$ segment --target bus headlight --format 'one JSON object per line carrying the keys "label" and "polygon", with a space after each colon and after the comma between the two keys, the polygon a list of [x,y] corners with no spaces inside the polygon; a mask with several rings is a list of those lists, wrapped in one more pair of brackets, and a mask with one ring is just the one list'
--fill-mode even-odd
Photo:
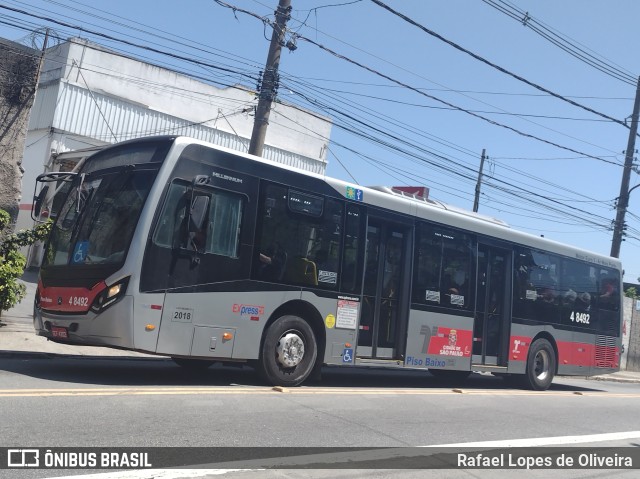
{"label": "bus headlight", "polygon": [[92,304],[90,309],[94,312],[99,313],[119,300],[125,295],[127,287],[129,281],[129,277],[126,277],[106,288],[96,297]]}

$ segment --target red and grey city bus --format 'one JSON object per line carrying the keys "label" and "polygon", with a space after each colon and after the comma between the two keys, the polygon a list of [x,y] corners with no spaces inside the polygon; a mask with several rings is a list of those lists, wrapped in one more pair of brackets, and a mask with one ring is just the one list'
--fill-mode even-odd
{"label": "red and grey city bus", "polygon": [[70,186],[44,250],[35,302],[35,327],[39,335],[68,344],[104,346],[169,356],[180,366],[198,368],[222,361],[253,364],[270,385],[297,386],[325,365],[428,369],[433,375],[461,380],[475,370],[521,379],[526,386],[540,391],[549,387],[555,374],[588,376],[619,370],[622,325],[621,265],[619,260],[513,230],[500,221],[389,188],[368,188],[300,170],[185,137],[151,137],[110,146],[88,158],[76,172],[41,175],[40,181],[66,181]]}

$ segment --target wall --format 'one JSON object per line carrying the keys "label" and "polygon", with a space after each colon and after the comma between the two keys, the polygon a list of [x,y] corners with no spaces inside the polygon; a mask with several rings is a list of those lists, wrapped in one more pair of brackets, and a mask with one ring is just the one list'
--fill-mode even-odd
{"label": "wall", "polygon": [[[626,339],[627,343],[623,357],[625,360],[624,369],[630,371],[635,371],[640,372],[640,311],[637,311],[638,301],[630,298],[625,298],[625,330],[623,330],[627,337]],[[623,345],[625,341],[625,335],[623,335]],[[629,314],[627,314],[627,303],[628,305]]]}
{"label": "wall", "polygon": [[0,39],[0,189],[0,208],[10,213],[13,222],[17,220],[21,195],[22,161],[30,109],[34,100],[39,62],[39,55],[37,51],[12,42]]}
{"label": "wall", "polygon": [[[141,131],[129,125],[119,116],[110,116],[109,111],[117,103],[128,103],[133,108],[154,112],[225,132],[246,139],[250,139],[253,126],[253,108],[257,103],[255,92],[242,87],[220,88],[154,65],[116,54],[86,40],[75,38],[63,44],[48,50],[42,76],[42,84],[64,84],[92,92],[85,106],[92,106],[95,99],[105,104],[102,112],[108,119],[118,141],[154,134],[180,134],[180,131],[161,131],[168,126],[159,120],[158,131]],[[330,119],[281,103],[273,105],[265,144],[301,155],[322,163],[326,163],[326,148],[331,129]],[[68,94],[72,90],[63,87],[57,95],[51,94],[47,100],[38,124],[32,124],[30,128],[42,128],[53,123],[53,127],[67,130],[69,127],[59,115],[65,114],[63,94]],[[107,142],[116,141],[110,131],[101,131],[87,136]],[[75,103],[76,108],[83,104]],[[111,97],[111,102],[105,97]]]}

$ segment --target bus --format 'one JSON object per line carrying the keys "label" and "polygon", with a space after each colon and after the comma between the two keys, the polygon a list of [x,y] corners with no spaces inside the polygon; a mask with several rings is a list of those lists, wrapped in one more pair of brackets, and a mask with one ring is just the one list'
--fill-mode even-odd
{"label": "bus", "polygon": [[[535,390],[548,389],[555,375],[598,375],[620,369],[622,311],[622,272],[619,260],[518,231],[498,220],[388,187],[367,188],[184,137],[168,136],[133,140],[108,147],[89,157],[75,172],[42,174],[37,182],[54,182],[67,192],[44,249],[34,306],[34,323],[37,334],[65,344],[103,346],[168,356],[185,368],[205,368],[214,363],[246,363],[256,368],[267,384],[296,387],[310,377],[318,377],[323,365],[427,370],[437,377],[461,381],[474,370],[514,379]],[[47,184],[33,201],[36,216],[45,201]]]}

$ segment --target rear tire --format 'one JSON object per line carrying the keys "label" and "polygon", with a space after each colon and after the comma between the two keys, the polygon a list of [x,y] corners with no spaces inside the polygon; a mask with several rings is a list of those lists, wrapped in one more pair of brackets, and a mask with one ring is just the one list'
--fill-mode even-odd
{"label": "rear tire", "polygon": [[307,379],[313,370],[317,356],[317,345],[314,333],[309,324],[301,318],[296,316],[282,316],[274,321],[267,331],[262,345],[258,370],[262,378],[268,383],[274,386],[286,386],[291,387],[299,385]]}
{"label": "rear tire", "polygon": [[549,388],[554,378],[557,363],[554,349],[549,341],[541,338],[535,341],[531,346],[528,353],[526,372],[523,378],[525,386],[533,390],[542,391]]}
{"label": "rear tire", "polygon": [[184,358],[172,357],[171,359],[179,366],[182,368],[193,371],[202,371],[208,368],[215,363],[215,361],[198,359]]}

